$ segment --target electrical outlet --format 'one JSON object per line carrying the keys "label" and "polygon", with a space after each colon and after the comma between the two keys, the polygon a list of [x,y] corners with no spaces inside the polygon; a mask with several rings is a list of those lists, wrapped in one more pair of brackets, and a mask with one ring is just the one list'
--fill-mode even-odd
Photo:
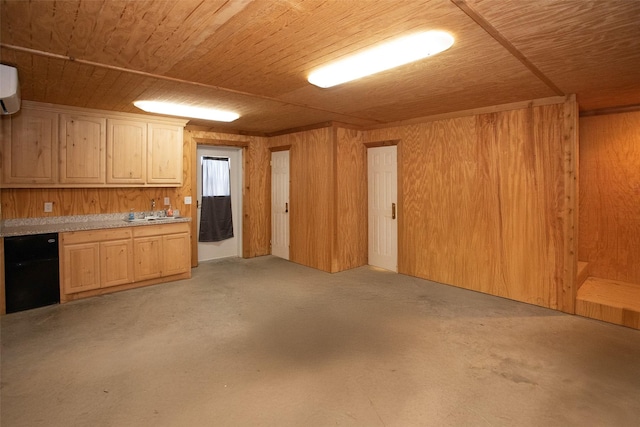
{"label": "electrical outlet", "polygon": [[189,205],[192,204],[192,197],[190,196],[185,196],[184,199],[184,203],[185,205]]}
{"label": "electrical outlet", "polygon": [[51,202],[45,202],[44,205],[44,212],[47,213],[51,213],[53,209],[53,203]]}
{"label": "electrical outlet", "polygon": [[164,197],[164,205],[166,206],[170,205],[170,198],[168,197]]}

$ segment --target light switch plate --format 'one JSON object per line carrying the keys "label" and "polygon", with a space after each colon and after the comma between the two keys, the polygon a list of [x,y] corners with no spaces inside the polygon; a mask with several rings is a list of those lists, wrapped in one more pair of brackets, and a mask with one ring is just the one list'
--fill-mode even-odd
{"label": "light switch plate", "polygon": [[53,203],[51,202],[45,202],[44,205],[44,212],[47,213],[51,213],[53,208]]}
{"label": "light switch plate", "polygon": [[184,203],[185,205],[189,205],[192,204],[192,197],[190,196],[185,196],[184,199]]}
{"label": "light switch plate", "polygon": [[168,197],[164,197],[164,205],[166,206],[170,205],[170,198]]}

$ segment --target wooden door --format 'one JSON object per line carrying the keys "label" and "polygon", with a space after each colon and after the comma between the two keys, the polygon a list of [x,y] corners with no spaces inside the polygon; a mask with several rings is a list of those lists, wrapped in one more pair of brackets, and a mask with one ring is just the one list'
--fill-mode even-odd
{"label": "wooden door", "polygon": [[290,239],[289,228],[289,211],[290,207],[289,202],[290,174],[289,172],[290,166],[290,151],[272,152],[271,163],[271,214],[272,222],[271,245],[271,254],[288,260]]}
{"label": "wooden door", "polygon": [[392,146],[368,148],[368,264],[389,270],[397,272],[397,214],[397,146]]}
{"label": "wooden door", "polygon": [[118,184],[144,184],[146,180],[147,144],[147,123],[139,121],[118,119],[107,119],[107,166],[106,179],[107,183]]}
{"label": "wooden door", "polygon": [[100,288],[100,258],[99,254],[100,246],[96,241],[91,243],[84,243],[67,245],[63,245],[62,255],[60,259],[60,269],[63,273],[62,278],[64,293],[68,294]]}
{"label": "wooden door", "polygon": [[168,276],[185,273],[190,270],[190,240],[188,232],[163,236],[163,253],[162,276]]}
{"label": "wooden door", "polygon": [[4,184],[55,184],[58,179],[58,113],[24,108],[18,115],[2,118],[2,145],[1,150],[3,162],[3,171],[2,178]]}
{"label": "wooden door", "polygon": [[106,180],[106,119],[101,117],[86,115],[60,114],[60,182],[71,184],[104,184]]}
{"label": "wooden door", "polygon": [[140,281],[160,277],[162,273],[161,263],[162,261],[162,236],[152,236],[150,237],[141,237],[133,239],[134,263],[134,281]]}
{"label": "wooden door", "polygon": [[100,243],[100,257],[101,279],[101,287],[106,287],[119,285],[133,282],[133,264],[132,239],[125,240],[117,240]]}
{"label": "wooden door", "polygon": [[182,184],[183,162],[183,139],[182,141],[183,128],[179,126],[153,123],[149,123],[148,128],[148,148],[147,171],[147,183],[152,184]]}

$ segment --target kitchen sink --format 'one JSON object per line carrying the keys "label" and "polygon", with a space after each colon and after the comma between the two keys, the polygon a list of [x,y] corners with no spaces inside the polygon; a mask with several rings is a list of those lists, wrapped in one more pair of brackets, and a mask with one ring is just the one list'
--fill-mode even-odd
{"label": "kitchen sink", "polygon": [[139,223],[166,220],[172,220],[178,218],[176,217],[167,217],[147,216],[149,217],[141,218],[137,218],[132,220],[126,219],[123,221],[130,222]]}

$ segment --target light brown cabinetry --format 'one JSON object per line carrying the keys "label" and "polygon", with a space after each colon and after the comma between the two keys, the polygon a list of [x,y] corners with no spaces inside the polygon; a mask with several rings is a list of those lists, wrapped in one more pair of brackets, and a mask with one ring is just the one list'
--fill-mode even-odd
{"label": "light brown cabinetry", "polygon": [[182,157],[182,128],[178,126],[172,125],[149,123],[148,161],[147,178],[147,182],[151,184],[182,184],[182,166],[183,162]]}
{"label": "light brown cabinetry", "polygon": [[126,239],[109,241],[105,242],[100,242],[100,255],[101,287],[117,286],[123,284],[131,283],[133,280],[132,246],[132,242],[129,235]]}
{"label": "light brown cabinetry", "polygon": [[5,187],[12,184],[37,186],[57,183],[58,171],[58,114],[48,111],[28,110],[19,112],[11,117],[2,117],[2,145],[1,143],[3,170],[2,179]]}
{"label": "light brown cabinetry", "polygon": [[76,299],[142,286],[190,277],[190,230],[189,223],[176,223],[119,228],[60,233],[61,302],[65,302]]}
{"label": "light brown cabinetry", "polygon": [[147,146],[147,122],[121,119],[109,119],[107,122],[107,170],[106,179],[108,184],[145,184],[145,177],[147,160],[146,156]]}
{"label": "light brown cabinetry", "polygon": [[165,277],[190,272],[190,240],[188,224],[183,223],[154,226],[136,227],[133,232],[135,271],[134,275],[137,281],[160,277]]}
{"label": "light brown cabinetry", "polygon": [[79,184],[105,184],[106,119],[97,116],[74,114],[59,114],[60,137],[59,141],[60,147],[60,183]]}
{"label": "light brown cabinetry", "polygon": [[0,149],[3,165],[3,172],[0,177],[2,187],[9,188],[112,187],[175,187],[183,184],[183,128],[187,121],[124,113],[101,111],[24,101],[20,112],[12,116],[2,118],[2,138]]}
{"label": "light brown cabinetry", "polygon": [[60,242],[60,265],[62,294],[70,294],[133,282],[131,252],[131,243],[132,231],[128,229],[96,230],[61,233]]}
{"label": "light brown cabinetry", "polygon": [[162,236],[154,236],[152,237],[140,237],[134,239],[134,257],[135,261],[134,276],[136,281],[144,280],[161,277],[162,273],[161,265],[162,255]]}

